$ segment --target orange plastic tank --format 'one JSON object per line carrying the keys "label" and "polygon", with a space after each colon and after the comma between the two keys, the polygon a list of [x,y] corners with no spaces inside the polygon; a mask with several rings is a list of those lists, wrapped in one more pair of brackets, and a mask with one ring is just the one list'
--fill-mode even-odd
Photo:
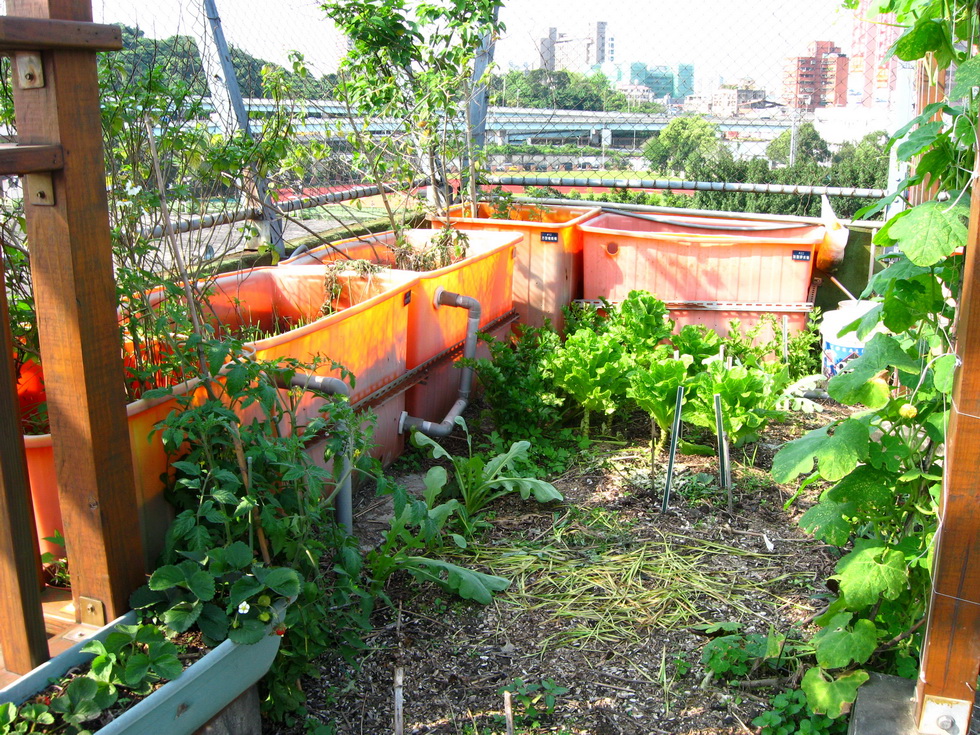
{"label": "orange plastic tank", "polygon": [[[174,515],[164,496],[164,484],[160,478],[168,472],[169,459],[163,447],[159,433],[152,434],[156,425],[178,406],[175,396],[200,389],[197,380],[175,386],[173,395],[150,400],[143,399],[127,404],[127,420],[133,464],[141,531],[147,563],[155,564],[158,555],[163,549],[164,536]],[[52,536],[54,530],[63,530],[59,495],[54,458],[54,440],[51,433],[36,435],[25,435],[24,440],[30,486],[41,550],[59,554],[60,548],[43,541],[44,536]]]}
{"label": "orange plastic tank", "polygon": [[[582,233],[578,226],[600,214],[600,208],[522,204],[510,205],[503,217],[494,217],[495,209],[490,203],[480,202],[477,217],[472,217],[469,205],[460,205],[450,209],[451,226],[464,231],[497,231],[520,234],[522,239],[517,248],[513,277],[514,307],[521,323],[540,328],[548,319],[559,331],[564,327],[563,307],[582,297],[583,261]],[[445,218],[431,217],[432,228],[445,227]]]}
{"label": "orange plastic tank", "polygon": [[634,289],[646,290],[665,301],[707,301],[761,303],[805,303],[811,280],[815,248],[824,241],[823,225],[788,226],[785,222],[765,222],[703,217],[603,214],[579,226],[583,233],[584,261],[584,299],[591,300],[605,298],[611,301],[622,301]]}
{"label": "orange plastic tank", "polygon": [[[412,369],[463,341],[466,333],[467,311],[459,308],[435,306],[436,292],[440,289],[476,298],[481,304],[481,327],[509,313],[513,307],[512,285],[514,249],[523,240],[520,232],[472,231],[468,233],[467,256],[444,268],[411,274],[418,278],[417,293],[413,292],[409,309],[408,323],[407,368]],[[280,269],[312,263],[321,263],[348,258],[363,259],[389,266],[394,266],[395,234],[390,232],[341,241],[330,246],[323,246],[283,262]],[[459,382],[459,371],[449,362],[429,372],[423,382],[410,389],[406,395],[406,410],[412,415],[431,420],[441,420],[456,400]],[[418,248],[427,247],[438,230],[409,230],[404,233],[406,242]]]}
{"label": "orange plastic tank", "polygon": [[766,329],[756,338],[755,343],[760,344],[771,342],[779,344],[782,320],[786,317],[788,332],[792,335],[805,329],[809,314],[812,310],[812,304],[804,302],[795,304],[720,304],[708,306],[693,304],[668,304],[670,316],[675,322],[675,331],[689,324],[699,324],[713,330],[723,337],[729,333],[729,321],[738,320],[743,332],[757,325],[764,315],[773,314],[777,320],[777,330]]}
{"label": "orange plastic tank", "polygon": [[[318,356],[324,358],[315,373],[340,377],[340,371],[332,368],[331,360],[341,364],[355,376],[355,384],[351,391],[351,402],[357,402],[402,376],[406,369],[409,305],[418,286],[418,274],[390,270],[378,274],[338,273],[336,282],[339,292],[326,299],[323,266],[299,266],[264,268],[221,275],[208,290],[208,302],[215,316],[223,325],[236,330],[255,329],[273,334],[250,341],[257,359],[293,358],[307,363]],[[375,439],[378,445],[377,456],[389,463],[401,453],[403,442],[397,431],[398,418],[404,407],[401,393],[375,409],[378,416]],[[296,416],[302,425],[318,415],[324,400],[310,392],[299,398]],[[332,313],[324,316],[324,308]]]}

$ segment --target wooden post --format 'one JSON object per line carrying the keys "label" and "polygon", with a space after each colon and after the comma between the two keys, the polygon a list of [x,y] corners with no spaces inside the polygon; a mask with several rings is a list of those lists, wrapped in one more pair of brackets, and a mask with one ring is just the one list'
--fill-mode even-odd
{"label": "wooden post", "polygon": [[[62,145],[65,167],[51,173],[50,191],[39,197],[45,183],[26,178],[30,202],[25,206],[42,360],[66,543],[77,615],[84,623],[114,618],[128,609],[128,596],[144,579],[143,557],[125,404],[124,376],[117,322],[95,52],[84,50],[50,50],[41,53],[44,86],[13,84],[19,143]],[[7,0],[9,16],[92,22],[90,0]]]}
{"label": "wooden post", "polygon": [[3,284],[3,263],[0,259],[0,525],[0,616],[0,639],[5,669],[22,675],[47,659],[48,649],[40,598],[38,543],[33,514],[15,382],[12,340],[6,294]]}
{"label": "wooden post", "polygon": [[[936,62],[931,52],[917,64],[915,81],[917,101],[915,109],[921,113],[928,105],[946,100],[946,91],[947,69],[936,69]],[[938,191],[938,183],[929,180],[911,188],[908,195],[910,204],[914,206],[933,199]],[[932,120],[942,120],[942,114],[933,115]],[[934,75],[936,84],[932,84],[931,75]]]}
{"label": "wooden post", "polygon": [[980,662],[980,516],[977,512],[980,495],[977,473],[980,462],[980,268],[977,263],[977,249],[980,245],[980,188],[974,179],[963,288],[959,305],[956,331],[958,356],[961,361],[953,388],[953,406],[947,434],[944,484],[939,513],[940,523],[936,536],[932,591],[916,696],[915,720],[923,732],[951,731],[941,725],[955,722],[963,733],[967,732]]}

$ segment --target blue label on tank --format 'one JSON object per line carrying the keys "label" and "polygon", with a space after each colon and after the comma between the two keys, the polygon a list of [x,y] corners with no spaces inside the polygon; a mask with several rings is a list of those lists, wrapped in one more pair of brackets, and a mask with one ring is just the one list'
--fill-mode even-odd
{"label": "blue label on tank", "polygon": [[540,238],[542,242],[551,242],[555,243],[559,242],[559,234],[556,232],[542,232]]}
{"label": "blue label on tank", "polygon": [[839,374],[849,361],[863,354],[865,348],[861,347],[846,346],[824,341],[823,344],[823,371],[825,376],[830,377]]}
{"label": "blue label on tank", "polygon": [[792,250],[792,260],[797,261],[811,261],[811,255],[810,251],[804,250]]}

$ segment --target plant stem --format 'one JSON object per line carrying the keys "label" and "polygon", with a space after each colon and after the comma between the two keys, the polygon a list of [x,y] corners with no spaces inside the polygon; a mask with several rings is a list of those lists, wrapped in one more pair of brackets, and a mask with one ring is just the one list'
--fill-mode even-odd
{"label": "plant stem", "polygon": [[[196,334],[202,341],[204,337],[198,307],[190,277],[182,257],[169,213],[165,188],[165,183],[162,173],[152,125],[148,115],[144,115],[144,123],[148,136],[148,144],[157,185],[161,211],[167,240],[170,245],[175,262],[181,277],[193,329]],[[197,352],[203,384],[211,400],[216,399],[211,383],[212,378],[202,344],[199,344]]]}

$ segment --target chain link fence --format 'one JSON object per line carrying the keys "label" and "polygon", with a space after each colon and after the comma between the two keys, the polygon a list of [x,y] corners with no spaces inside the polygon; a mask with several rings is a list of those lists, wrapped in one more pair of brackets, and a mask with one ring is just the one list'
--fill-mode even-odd
{"label": "chain link fence", "polygon": [[[745,0],[697,0],[674,7],[627,0],[599,4],[577,0],[505,0],[498,14],[503,28],[493,43],[494,62],[485,83],[485,135],[479,173],[481,182],[501,193],[817,216],[821,192],[877,194],[888,182],[887,134],[912,116],[911,71],[886,52],[901,30],[871,15],[869,0],[856,10],[843,9],[837,0],[775,5]],[[338,71],[351,45],[316,1],[286,0],[273,5],[255,0],[185,0],[158,0],[152,3],[93,0],[95,21],[123,24],[127,49],[103,60],[107,153],[114,224],[123,242],[156,241],[165,230],[157,183],[148,159],[147,124],[156,139],[169,206],[181,243],[193,259],[202,260],[280,236],[260,226],[263,221],[283,221],[286,240],[384,214],[384,204],[359,186],[372,183],[351,151],[350,136],[362,121],[335,98]],[[219,26],[227,42],[244,111],[219,93],[222,66],[213,31]],[[872,198],[834,195],[831,200],[840,216],[850,216]],[[458,180],[465,163],[462,159],[444,175]],[[6,182],[7,194],[17,194],[16,182]],[[357,204],[332,201],[357,197]]]}

